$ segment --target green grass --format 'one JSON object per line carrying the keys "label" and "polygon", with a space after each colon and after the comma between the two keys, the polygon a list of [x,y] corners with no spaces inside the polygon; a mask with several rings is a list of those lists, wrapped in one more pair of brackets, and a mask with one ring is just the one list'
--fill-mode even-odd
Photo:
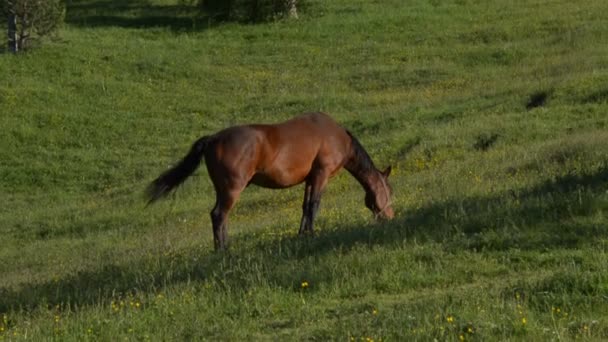
{"label": "green grass", "polygon": [[[404,1],[307,1],[298,21],[280,21],[254,25],[216,22],[174,1],[72,0],[59,38],[21,55],[0,54],[0,331],[0,340],[352,340],[608,340],[608,39],[605,26],[608,5],[601,0],[505,1],[500,0]],[[248,187],[230,218],[231,251],[213,253],[209,213],[215,197],[204,167],[169,200],[145,209],[142,193],[148,183],[185,153],[195,138],[238,123],[282,121],[304,111],[324,110],[357,135],[379,166],[393,165],[395,220],[376,224],[363,204],[363,191],[346,172],[332,180],[323,199],[315,238],[297,238],[302,196],[301,187],[280,191]]]}

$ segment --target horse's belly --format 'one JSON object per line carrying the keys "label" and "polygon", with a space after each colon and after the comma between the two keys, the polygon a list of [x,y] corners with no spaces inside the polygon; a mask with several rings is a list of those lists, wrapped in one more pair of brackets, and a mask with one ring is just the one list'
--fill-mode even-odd
{"label": "horse's belly", "polygon": [[252,178],[249,183],[257,185],[262,187],[278,189],[290,187],[302,183],[306,178],[308,172],[296,172],[284,172],[277,171],[273,172],[259,172],[255,174]]}

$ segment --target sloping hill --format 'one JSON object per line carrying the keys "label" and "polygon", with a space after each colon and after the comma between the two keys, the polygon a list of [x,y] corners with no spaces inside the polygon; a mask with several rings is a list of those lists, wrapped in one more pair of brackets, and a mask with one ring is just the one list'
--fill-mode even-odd
{"label": "sloping hill", "polygon": [[[20,56],[0,54],[0,261],[0,339],[208,340],[533,340],[608,339],[608,65],[607,4],[601,0],[508,1],[496,0],[400,1],[306,1],[298,20],[257,24],[217,23],[178,1],[71,0],[60,38]],[[376,224],[363,204],[363,190],[346,172],[332,180],[322,202],[316,238],[298,239],[302,187],[279,191],[248,187],[230,218],[231,252],[213,253],[209,215],[215,197],[204,167],[167,201],[146,209],[141,195],[147,183],[183,155],[195,138],[234,124],[282,121],[304,111],[327,111],[359,138],[379,166],[393,165],[395,220]]]}

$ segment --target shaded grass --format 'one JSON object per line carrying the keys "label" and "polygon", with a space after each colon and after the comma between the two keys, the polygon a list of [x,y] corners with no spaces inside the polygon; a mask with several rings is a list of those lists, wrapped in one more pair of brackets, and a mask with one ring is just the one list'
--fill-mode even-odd
{"label": "shaded grass", "polygon": [[184,32],[202,30],[211,26],[210,19],[193,6],[186,3],[168,4],[162,2],[136,1],[120,1],[110,0],[88,1],[72,1],[68,2],[66,22],[72,25],[88,28],[95,27],[114,27],[144,29],[166,27],[176,32]]}

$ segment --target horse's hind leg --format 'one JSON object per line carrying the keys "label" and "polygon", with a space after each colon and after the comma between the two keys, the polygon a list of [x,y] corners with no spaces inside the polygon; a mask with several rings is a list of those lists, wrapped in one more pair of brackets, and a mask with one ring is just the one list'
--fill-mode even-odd
{"label": "horse's hind leg", "polygon": [[211,213],[211,217],[213,228],[214,244],[215,250],[224,250],[228,248],[227,225],[228,212],[233,208],[240,195],[241,190],[237,190],[221,192],[217,192],[216,199],[216,203]]}

